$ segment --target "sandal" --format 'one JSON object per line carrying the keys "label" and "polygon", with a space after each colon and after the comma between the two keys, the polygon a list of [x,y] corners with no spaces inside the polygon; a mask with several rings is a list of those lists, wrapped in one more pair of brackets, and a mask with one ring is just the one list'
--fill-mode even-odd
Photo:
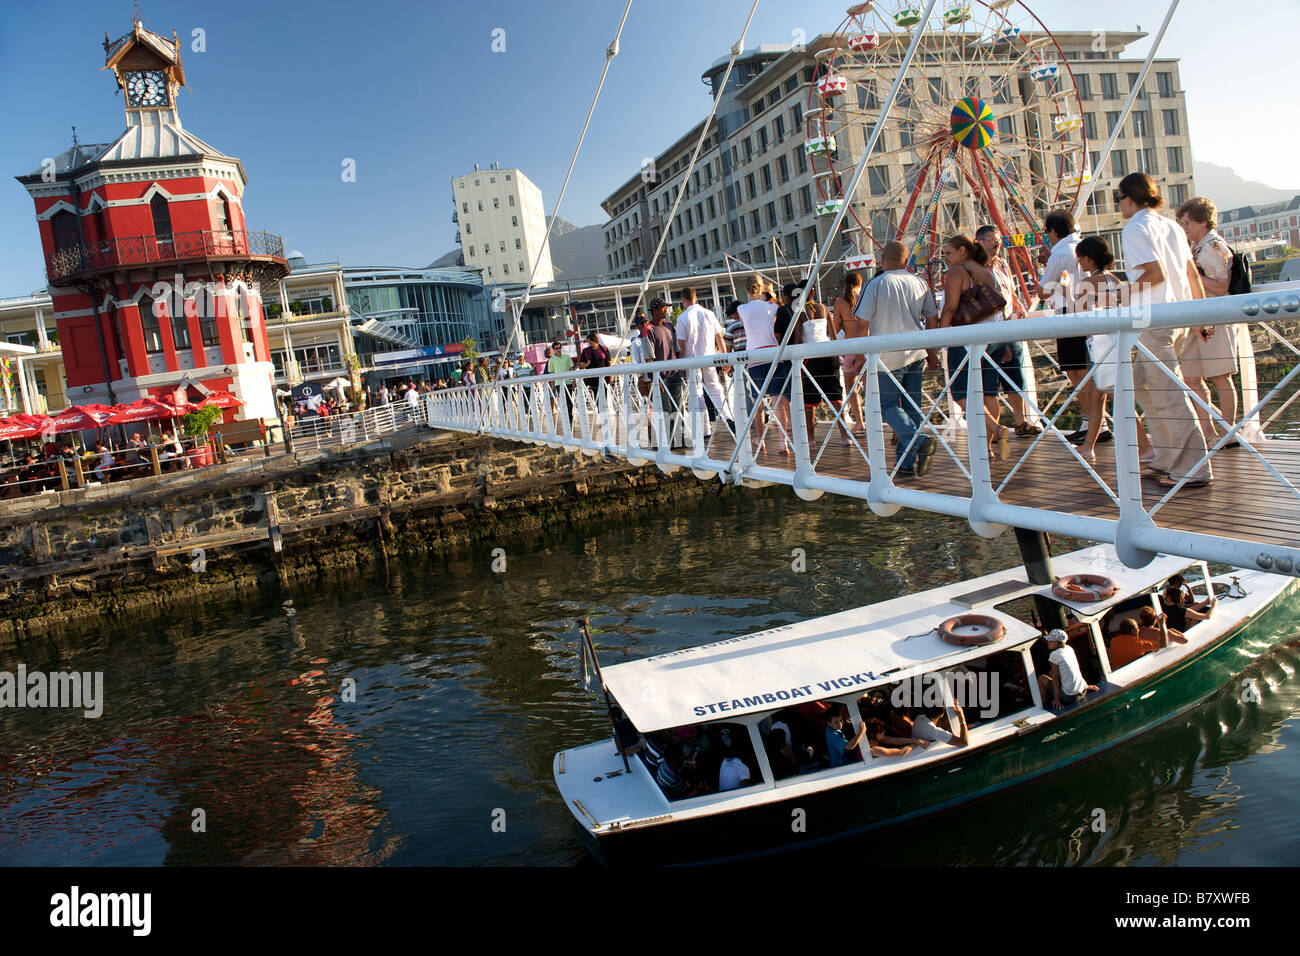
{"label": "sandal", "polygon": [[[1183,488],[1202,488],[1211,485],[1211,479],[1202,479],[1200,480],[1188,480],[1182,483]],[[1172,488],[1179,485],[1181,481],[1168,476],[1158,479],[1158,484],[1163,487]]]}
{"label": "sandal", "polygon": [[1015,426],[1015,436],[1023,438],[1032,438],[1041,434],[1042,429],[1027,422],[1025,422]]}

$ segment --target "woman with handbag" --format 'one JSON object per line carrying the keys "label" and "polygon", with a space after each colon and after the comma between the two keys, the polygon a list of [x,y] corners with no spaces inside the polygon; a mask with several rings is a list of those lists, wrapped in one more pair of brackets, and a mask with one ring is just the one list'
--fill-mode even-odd
{"label": "woman with handbag", "polygon": [[[1118,289],[1124,283],[1108,269],[1114,262],[1114,257],[1106,240],[1099,236],[1090,236],[1081,240],[1074,249],[1083,276],[1076,289],[1072,311],[1079,312],[1112,308],[1118,305]],[[1106,392],[1098,389],[1096,377],[1099,373],[1094,373],[1094,378],[1083,385],[1079,397],[1081,409],[1088,422],[1087,430],[1079,449],[1080,456],[1089,461],[1095,461],[1095,448],[1104,426]],[[1091,361],[1091,354],[1085,351],[1086,360]],[[1107,361],[1114,362],[1113,356]]]}
{"label": "woman with handbag", "polygon": [[[988,254],[982,245],[963,235],[957,235],[944,242],[943,253],[947,271],[944,281],[944,303],[940,318],[940,328],[957,327],[985,322],[1005,309],[1006,301],[997,288],[996,279],[986,266]],[[997,356],[986,355],[979,371],[990,457],[1008,458],[1010,430],[1000,424],[1000,416]],[[967,349],[961,345],[946,349],[949,372],[960,367],[952,382],[952,394],[965,413],[969,366],[962,364],[967,357]],[[991,344],[990,349],[999,347]]]}

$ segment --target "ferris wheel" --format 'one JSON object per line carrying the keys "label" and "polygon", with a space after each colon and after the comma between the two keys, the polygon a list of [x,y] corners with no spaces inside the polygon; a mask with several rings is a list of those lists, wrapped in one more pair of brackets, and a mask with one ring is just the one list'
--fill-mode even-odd
{"label": "ferris wheel", "polygon": [[[813,168],[820,216],[832,216],[849,203],[842,227],[846,269],[868,268],[883,243],[898,238],[908,247],[912,268],[933,282],[938,281],[943,239],[958,233],[973,234],[980,223],[996,224],[1020,282],[1035,270],[1032,249],[1042,241],[1041,224],[1046,211],[1072,203],[1091,176],[1080,97],[1062,48],[1038,18],[1018,0],[945,0],[926,22],[919,7],[903,2],[864,2],[854,5],[828,45],[817,51],[818,66],[805,113],[805,148]],[[872,130],[916,30],[923,35],[854,197],[844,196],[844,188]]]}

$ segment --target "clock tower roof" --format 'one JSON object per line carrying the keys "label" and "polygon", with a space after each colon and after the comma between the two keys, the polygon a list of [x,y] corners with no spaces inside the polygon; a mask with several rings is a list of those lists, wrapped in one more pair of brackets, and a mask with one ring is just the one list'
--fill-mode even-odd
{"label": "clock tower roof", "polygon": [[129,71],[145,69],[166,69],[175,83],[185,85],[178,40],[174,31],[172,41],[143,28],[142,21],[137,17],[133,23],[132,31],[111,42],[105,32],[104,45],[106,60],[104,69],[111,69],[118,75],[119,85],[122,85],[122,74]]}

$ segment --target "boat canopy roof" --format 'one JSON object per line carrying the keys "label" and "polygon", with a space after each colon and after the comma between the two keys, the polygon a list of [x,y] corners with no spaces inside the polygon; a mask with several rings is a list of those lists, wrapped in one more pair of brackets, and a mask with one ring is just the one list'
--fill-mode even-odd
{"label": "boat canopy roof", "polygon": [[[933,670],[945,668],[1032,640],[1040,633],[1034,627],[991,608],[996,604],[1045,590],[1028,582],[1024,569],[1019,567],[924,592],[697,647],[603,668],[604,683],[636,726],[646,732],[775,710],[790,705],[847,694]],[[1053,558],[1053,571],[1059,575],[1084,573],[1111,576],[1121,587],[1112,601],[1077,605],[1081,615],[1095,615],[1111,604],[1153,586],[1188,566],[1187,560],[1161,556],[1143,569],[1126,569],[1110,547],[1097,547]],[[944,621],[977,610],[1004,623],[1006,636],[994,644],[960,648],[941,639],[935,628]]]}

